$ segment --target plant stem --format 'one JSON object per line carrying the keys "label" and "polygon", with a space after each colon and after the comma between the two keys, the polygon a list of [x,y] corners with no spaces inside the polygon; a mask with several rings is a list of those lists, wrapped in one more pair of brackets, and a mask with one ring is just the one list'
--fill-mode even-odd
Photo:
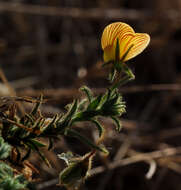
{"label": "plant stem", "polygon": [[119,87],[120,86],[124,85],[125,84],[131,80],[132,80],[134,79],[134,75],[128,75],[124,77],[113,85],[110,89],[111,91]]}

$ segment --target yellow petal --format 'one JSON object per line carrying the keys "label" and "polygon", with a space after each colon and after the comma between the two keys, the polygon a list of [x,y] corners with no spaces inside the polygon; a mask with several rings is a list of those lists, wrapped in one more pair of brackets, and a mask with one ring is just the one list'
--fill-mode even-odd
{"label": "yellow petal", "polygon": [[105,63],[107,63],[107,62],[115,60],[115,48],[112,47],[114,46],[109,46],[105,48],[104,51],[103,58]]}
{"label": "yellow petal", "polygon": [[150,38],[148,34],[136,33],[134,31],[129,25],[121,22],[116,22],[107,26],[104,30],[102,35],[101,42],[102,48],[104,52],[104,61],[106,62],[110,61],[115,60],[115,56],[116,42],[118,38],[119,40],[120,55],[120,59],[122,58],[131,45],[133,45],[133,46],[126,57],[124,61],[126,61],[134,57],[143,51],[147,46],[149,44]]}
{"label": "yellow petal", "polygon": [[135,36],[130,39],[127,43],[125,47],[124,46],[123,54],[127,51],[130,46],[133,45],[133,46],[130,50],[124,61],[126,61],[136,56],[142,52],[148,45],[150,41],[150,36],[148,34],[144,33],[135,33]]}
{"label": "yellow petal", "polygon": [[121,53],[124,48],[124,44],[126,44],[126,39],[125,37],[134,33],[134,30],[128,25],[124,23],[120,22],[116,22],[109,25],[104,29],[101,40],[102,49],[104,50],[104,61],[107,62],[115,59],[115,49],[117,37],[119,40],[119,42],[123,41],[122,42],[121,44],[120,42],[120,51]]}
{"label": "yellow petal", "polygon": [[120,41],[125,37],[123,36],[134,33],[134,30],[127,24],[120,22],[116,22],[114,23],[113,23],[109,25],[104,29],[101,40],[102,49],[104,50],[106,47],[111,46],[112,46],[114,42],[118,37]]}

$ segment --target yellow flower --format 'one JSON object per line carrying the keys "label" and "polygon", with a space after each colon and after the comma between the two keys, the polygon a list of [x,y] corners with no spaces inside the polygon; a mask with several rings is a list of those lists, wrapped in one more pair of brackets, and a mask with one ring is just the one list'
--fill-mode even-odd
{"label": "yellow flower", "polygon": [[115,55],[116,49],[117,39],[119,40],[120,60],[122,59],[125,53],[129,50],[129,51],[126,57],[121,61],[125,62],[141,53],[147,46],[148,45],[150,41],[150,37],[148,34],[144,33],[135,33],[134,31],[128,24],[120,22],[116,22],[107,26],[104,30],[102,35],[101,42],[102,48],[104,52],[104,62],[114,61],[115,59]]}

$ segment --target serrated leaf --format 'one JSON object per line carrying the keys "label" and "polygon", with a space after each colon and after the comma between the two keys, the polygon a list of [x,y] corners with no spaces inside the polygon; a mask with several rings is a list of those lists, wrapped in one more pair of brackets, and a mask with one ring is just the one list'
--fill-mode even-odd
{"label": "serrated leaf", "polygon": [[43,153],[38,150],[37,151],[37,152],[41,158],[46,164],[48,167],[51,167],[51,165],[47,158],[45,157]]}
{"label": "serrated leaf", "polygon": [[91,102],[93,97],[92,92],[87,86],[83,86],[79,89],[84,92],[86,93],[84,94],[86,94],[89,101],[90,102]]}
{"label": "serrated leaf", "polygon": [[0,159],[4,159],[8,157],[11,150],[11,146],[7,143],[5,143],[3,138],[1,136],[0,138]]}
{"label": "serrated leaf", "polygon": [[1,179],[6,176],[11,176],[12,177],[13,176],[13,172],[12,168],[3,162],[0,162],[0,169],[1,167],[0,174],[0,179]]}
{"label": "serrated leaf", "polygon": [[113,116],[111,117],[112,119],[116,125],[116,128],[119,132],[122,128],[122,126],[120,120],[116,117]]}
{"label": "serrated leaf", "polygon": [[[42,135],[49,133],[49,129],[50,131],[52,127],[53,128],[55,123],[59,120],[61,119],[59,117],[58,119],[58,114],[56,114],[50,122],[50,124],[49,122],[47,126],[42,128],[42,132],[40,136],[44,136]],[[45,121],[46,121],[46,120],[45,119]]]}
{"label": "serrated leaf", "polygon": [[0,189],[5,190],[16,190],[25,189],[25,188],[28,183],[23,176],[24,175],[17,175],[14,177],[13,173],[13,169],[9,166],[6,164],[2,162],[0,162]]}
{"label": "serrated leaf", "polygon": [[43,161],[45,162],[48,167],[50,167],[51,166],[49,162],[42,152],[41,153],[37,145],[35,144],[31,141],[30,141],[26,143],[28,144],[27,145],[37,152]]}
{"label": "serrated leaf", "polygon": [[108,100],[104,103],[102,108],[105,110],[109,109],[114,106],[114,105],[117,101],[118,99],[118,95],[115,95],[115,96]]}
{"label": "serrated leaf", "polygon": [[60,174],[59,178],[60,184],[66,186],[67,188],[70,187],[74,189],[75,185],[86,178],[88,173],[91,168],[92,155],[93,156],[95,152],[96,151],[93,151],[88,154],[87,154],[82,157],[77,158],[76,161],[68,165]]}
{"label": "serrated leaf", "polygon": [[67,165],[69,165],[71,162],[71,158],[72,160],[73,156],[72,152],[66,152],[68,153],[64,153],[58,154],[58,157],[63,160],[64,160]]}
{"label": "serrated leaf", "polygon": [[39,102],[38,100],[37,102],[33,108],[31,112],[31,115],[34,115],[32,116],[36,115],[37,112],[43,100],[43,95],[41,94],[39,98]]}
{"label": "serrated leaf", "polygon": [[125,64],[124,63],[124,68],[123,66],[124,71],[130,78],[130,80],[133,79],[131,80],[135,79],[135,76],[130,68]]}
{"label": "serrated leaf", "polygon": [[67,135],[70,136],[74,137],[78,139],[85,144],[86,144],[90,147],[94,149],[98,150],[102,152],[106,153],[108,152],[104,152],[106,151],[92,142],[87,138],[84,136],[83,136],[78,132],[72,129],[70,129],[67,131]]}
{"label": "serrated leaf", "polygon": [[85,99],[82,99],[79,103],[78,108],[80,111],[84,110],[85,106],[87,102],[87,101],[86,97]]}
{"label": "serrated leaf", "polygon": [[117,72],[115,68],[112,68],[111,72],[109,73],[108,80],[112,83],[114,80],[116,76]]}
{"label": "serrated leaf", "polygon": [[48,146],[46,144],[42,143],[42,142],[35,139],[30,139],[29,141],[31,142],[38,147],[43,147]]}
{"label": "serrated leaf", "polygon": [[104,154],[107,155],[109,154],[109,152],[103,144],[98,145],[104,150]]}
{"label": "serrated leaf", "polygon": [[109,89],[108,90],[105,97],[105,102],[109,100],[112,94],[113,90]]}
{"label": "serrated leaf", "polygon": [[102,95],[100,95],[92,101],[88,106],[87,108],[88,112],[90,110],[96,110],[96,109],[100,104],[102,97]]}
{"label": "serrated leaf", "polygon": [[73,103],[71,108],[70,109],[63,122],[65,124],[63,125],[68,125],[68,123],[72,118],[75,113],[76,113],[78,104],[78,100],[75,100],[74,103]]}
{"label": "serrated leaf", "polygon": [[60,173],[59,178],[60,184],[63,185],[68,186],[66,187],[74,186],[77,182],[85,177],[87,172],[87,168],[79,162],[80,163],[75,163],[71,164]]}
{"label": "serrated leaf", "polygon": [[99,137],[101,137],[103,133],[104,129],[101,124],[97,121],[95,120],[91,120],[96,126],[99,132]]}
{"label": "serrated leaf", "polygon": [[98,113],[98,111],[92,110],[88,111],[85,111],[77,113],[73,120],[72,119],[72,123],[79,121],[88,121],[92,118],[96,116]]}

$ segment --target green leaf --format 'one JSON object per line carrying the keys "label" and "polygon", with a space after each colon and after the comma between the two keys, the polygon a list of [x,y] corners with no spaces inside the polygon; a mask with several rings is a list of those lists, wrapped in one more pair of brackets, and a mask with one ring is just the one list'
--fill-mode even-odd
{"label": "green leaf", "polygon": [[75,189],[76,184],[77,184],[82,181],[86,178],[88,173],[91,168],[91,166],[92,156],[94,155],[94,151],[83,156],[78,158],[74,158],[74,162],[70,163],[60,174],[59,178],[60,182],[60,184],[65,186],[68,187],[66,188],[71,187],[71,189]]}
{"label": "green leaf", "polygon": [[72,152],[66,152],[68,153],[64,153],[58,154],[58,157],[63,160],[64,160],[67,165],[68,165],[73,161],[71,161],[74,156],[73,156]]}
{"label": "green leaf", "polygon": [[110,99],[112,94],[114,90],[108,89],[108,90],[105,97],[105,101],[103,102],[106,102]]}
{"label": "green leaf", "polygon": [[130,78],[130,80],[134,80],[135,78],[135,76],[130,68],[125,64],[124,63],[124,68],[123,66],[124,71]]}
{"label": "green leaf", "polygon": [[84,136],[83,136],[78,132],[72,129],[70,129],[67,131],[67,135],[70,136],[74,137],[78,139],[83,143],[88,145],[90,147],[94,149],[98,150],[102,152],[107,153],[105,150],[106,149],[103,149],[100,147],[96,145],[87,138]]}
{"label": "green leaf", "polygon": [[102,95],[100,95],[96,98],[88,105],[87,110],[87,111],[92,110],[96,110],[100,104],[102,97]]}
{"label": "green leaf", "polygon": [[79,102],[78,109],[79,111],[83,111],[85,108],[87,101],[86,97],[85,99],[83,99]]}
{"label": "green leaf", "polygon": [[89,101],[90,102],[91,102],[93,97],[92,92],[87,86],[83,86],[79,89],[84,92],[86,93],[84,94],[86,94]]}
{"label": "green leaf", "polygon": [[119,97],[119,95],[118,94],[114,94],[114,96],[109,99],[103,104],[102,108],[107,112],[109,112],[109,110],[113,105],[114,107],[114,105],[117,101]]}
{"label": "green leaf", "polygon": [[26,113],[24,117],[23,116],[20,122],[25,125],[28,125],[29,123],[32,124],[34,123],[34,120],[33,115],[29,114]]}
{"label": "green leaf", "polygon": [[8,176],[13,177],[13,172],[12,168],[3,162],[0,162],[0,169],[1,167],[0,174],[0,179],[1,181],[4,177]]}
{"label": "green leaf", "polygon": [[32,114],[33,116],[37,114],[35,113],[37,113],[40,106],[43,100],[43,95],[41,94],[39,98],[39,102],[38,100],[31,112],[31,116]]}
{"label": "green leaf", "polygon": [[[45,121],[45,118],[41,117],[39,117],[38,119],[37,117],[37,121],[36,119],[31,127],[32,131],[35,132],[36,131],[40,131],[41,125],[42,127]],[[38,135],[35,135],[35,133],[31,133],[29,136],[29,137],[34,138]]]}
{"label": "green leaf", "polygon": [[42,143],[42,142],[35,139],[30,139],[29,141],[31,142],[38,147],[43,147],[48,146],[46,144]]}
{"label": "green leaf", "polygon": [[64,125],[68,125],[69,121],[71,120],[75,113],[76,113],[78,104],[78,100],[75,100],[72,105],[72,106],[69,111],[64,120],[63,121]]}
{"label": "green leaf", "polygon": [[37,152],[41,158],[46,164],[49,168],[51,166],[48,160],[44,155],[42,152],[41,153],[38,147],[38,145],[31,141],[30,141],[26,143],[28,144],[27,145]]}
{"label": "green leaf", "polygon": [[18,190],[25,189],[28,183],[23,176],[24,175],[17,175],[14,177],[13,173],[13,169],[9,166],[6,164],[2,162],[0,162],[0,189],[3,190]]}
{"label": "green leaf", "polygon": [[100,123],[98,121],[94,120],[89,120],[91,121],[95,124],[99,132],[99,137],[101,137],[103,133],[104,129]]}
{"label": "green leaf", "polygon": [[5,143],[3,138],[1,136],[0,138],[0,159],[4,159],[8,157],[11,150],[11,146],[7,143]]}
{"label": "green leaf", "polygon": [[114,80],[116,76],[117,72],[115,68],[112,68],[111,72],[109,73],[108,80],[112,83]]}
{"label": "green leaf", "polygon": [[46,164],[48,167],[51,167],[51,165],[47,158],[45,157],[43,153],[38,150],[37,151],[37,152],[41,158]]}
{"label": "green leaf", "polygon": [[92,110],[86,111],[88,110],[84,111],[83,111],[76,114],[72,121],[72,125],[74,122],[81,121],[88,121],[94,117],[100,114],[100,110]]}
{"label": "green leaf", "polygon": [[64,117],[63,115],[63,118],[58,122],[56,122],[56,126],[60,134],[61,133],[63,132],[65,135],[67,132],[67,128],[71,127],[72,123],[73,125],[74,120],[74,116],[76,113],[78,109],[78,100],[75,100],[72,105],[70,109]]}
{"label": "green leaf", "polygon": [[56,114],[50,122],[51,123],[47,123],[49,124],[45,127],[43,127],[42,132],[40,136],[44,136],[44,134],[48,134],[49,133],[52,128],[53,130],[53,128],[56,124],[55,123],[61,118],[58,118],[58,114]]}
{"label": "green leaf", "polygon": [[122,126],[120,120],[116,117],[113,116],[111,117],[112,119],[116,125],[116,128],[119,132],[122,128]]}
{"label": "green leaf", "polygon": [[88,170],[88,168],[80,162],[76,163],[73,163],[71,164],[61,172],[59,176],[60,184],[63,185],[67,186],[68,187],[73,186],[80,180],[85,178]]}

